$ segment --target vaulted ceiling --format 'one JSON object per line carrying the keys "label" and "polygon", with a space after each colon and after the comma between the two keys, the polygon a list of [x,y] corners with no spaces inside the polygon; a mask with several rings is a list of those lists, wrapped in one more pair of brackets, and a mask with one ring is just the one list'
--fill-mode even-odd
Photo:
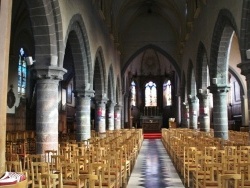
{"label": "vaulted ceiling", "polygon": [[[163,55],[167,64],[169,63],[176,67],[180,59],[180,54],[184,45],[186,36],[189,31],[188,23],[193,22],[189,18],[188,12],[193,10],[194,7],[198,7],[201,0],[124,0],[104,0],[102,5],[105,18],[109,25],[116,44],[121,53],[121,64],[122,72],[124,72],[132,66],[134,70],[135,65],[140,65],[143,60],[137,57],[141,56],[149,48],[161,53],[159,55]],[[177,63],[173,65],[173,60]],[[169,65],[165,67],[170,67]]]}

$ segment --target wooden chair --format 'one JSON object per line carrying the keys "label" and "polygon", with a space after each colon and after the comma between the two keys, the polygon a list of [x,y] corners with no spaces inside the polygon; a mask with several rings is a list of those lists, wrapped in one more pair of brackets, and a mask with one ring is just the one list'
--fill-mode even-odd
{"label": "wooden chair", "polygon": [[61,173],[57,174],[48,173],[44,173],[39,176],[39,182],[38,180],[39,188],[63,188],[62,175]]}
{"label": "wooden chair", "polygon": [[57,150],[46,150],[44,151],[45,155],[45,162],[50,163],[51,161],[51,155],[57,155]]}
{"label": "wooden chair", "polygon": [[[91,188],[102,188],[102,184],[100,175],[98,176],[99,175],[89,174],[81,174],[78,176],[77,187],[78,188],[82,188],[80,187],[88,188],[86,187]],[[99,186],[95,186],[96,183]]]}
{"label": "wooden chair", "polygon": [[79,173],[79,167],[77,163],[72,163],[64,162],[60,164],[60,172],[62,173],[63,183],[63,187],[66,188],[73,188],[77,186],[78,179]]}
{"label": "wooden chair", "polygon": [[[41,181],[40,178],[41,174],[51,173],[50,172],[50,170],[49,163],[45,162],[31,162],[31,168],[32,184],[32,188],[39,187],[39,181]],[[43,182],[42,182],[43,184],[45,183]]]}
{"label": "wooden chair", "polygon": [[192,171],[193,181],[193,188],[198,188],[199,186],[199,181],[205,179],[209,179],[211,171],[210,173],[210,170],[207,168],[206,168],[205,164],[208,163],[212,163],[212,161],[211,156],[201,155],[201,154],[197,152],[196,156],[197,154],[195,161],[196,159],[196,170]]}
{"label": "wooden chair", "polygon": [[187,154],[188,155],[184,155],[184,179],[185,185],[186,183],[189,188],[190,186],[190,175],[192,172],[192,171],[196,170],[197,165],[198,165],[195,161],[196,156],[197,158],[197,153],[198,151],[201,156],[201,152],[196,149],[198,148],[194,147],[187,147],[185,150]]}
{"label": "wooden chair", "polygon": [[103,188],[115,188],[117,180],[116,179],[111,177],[110,170],[110,164],[106,163],[107,164],[101,163],[91,163],[90,166],[90,173],[95,173],[93,174],[97,175],[101,177],[101,181],[98,182],[97,181],[95,185],[100,187],[100,182],[101,182]]}
{"label": "wooden chair", "polygon": [[51,160],[49,161],[52,161],[48,164],[50,164],[50,169],[52,173],[58,173],[60,170],[60,164],[64,162],[66,162],[65,156],[63,155],[51,155]]}
{"label": "wooden chair", "polygon": [[231,188],[229,187],[235,188],[239,188],[240,183],[241,179],[241,174],[220,174],[219,177],[219,181],[218,179],[219,183],[218,188]]}
{"label": "wooden chair", "polygon": [[201,188],[218,188],[218,176],[221,172],[220,173],[222,166],[222,164],[220,163],[205,163],[204,166],[205,170],[206,168],[208,172],[209,170],[209,177],[204,175],[202,180],[198,182],[198,187]]}
{"label": "wooden chair", "polygon": [[21,161],[6,161],[5,163],[5,167],[6,171],[11,172],[23,172],[22,168],[22,164]]}

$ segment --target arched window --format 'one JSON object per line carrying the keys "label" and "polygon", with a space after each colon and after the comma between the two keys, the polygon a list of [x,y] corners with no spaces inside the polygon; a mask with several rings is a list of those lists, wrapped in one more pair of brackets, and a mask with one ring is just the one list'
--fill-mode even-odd
{"label": "arched window", "polygon": [[131,106],[136,106],[136,85],[134,81],[132,81],[131,84]]}
{"label": "arched window", "polygon": [[164,107],[167,106],[171,106],[172,104],[172,93],[171,82],[172,81],[168,80],[164,82],[163,87],[163,103]]}
{"label": "arched window", "polygon": [[24,96],[26,93],[26,81],[27,69],[27,65],[25,59],[26,56],[24,51],[22,47],[19,52],[19,56],[18,69],[18,94]]}
{"label": "arched window", "polygon": [[145,106],[157,106],[157,91],[156,84],[151,81],[149,82],[145,85]]}

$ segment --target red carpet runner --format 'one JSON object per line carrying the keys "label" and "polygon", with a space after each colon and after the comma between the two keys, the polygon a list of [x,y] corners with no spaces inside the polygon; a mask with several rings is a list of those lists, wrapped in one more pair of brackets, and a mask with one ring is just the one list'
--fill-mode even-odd
{"label": "red carpet runner", "polygon": [[161,133],[144,133],[143,136],[144,134],[144,139],[161,139]]}

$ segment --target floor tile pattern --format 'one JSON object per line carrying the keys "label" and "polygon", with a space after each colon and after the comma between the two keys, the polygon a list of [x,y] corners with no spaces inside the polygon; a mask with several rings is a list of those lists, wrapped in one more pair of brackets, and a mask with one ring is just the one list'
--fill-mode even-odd
{"label": "floor tile pattern", "polygon": [[170,187],[175,188],[184,188],[183,184],[175,168],[160,139],[144,139],[140,152],[137,159],[133,170],[129,180],[127,188],[166,188]]}

